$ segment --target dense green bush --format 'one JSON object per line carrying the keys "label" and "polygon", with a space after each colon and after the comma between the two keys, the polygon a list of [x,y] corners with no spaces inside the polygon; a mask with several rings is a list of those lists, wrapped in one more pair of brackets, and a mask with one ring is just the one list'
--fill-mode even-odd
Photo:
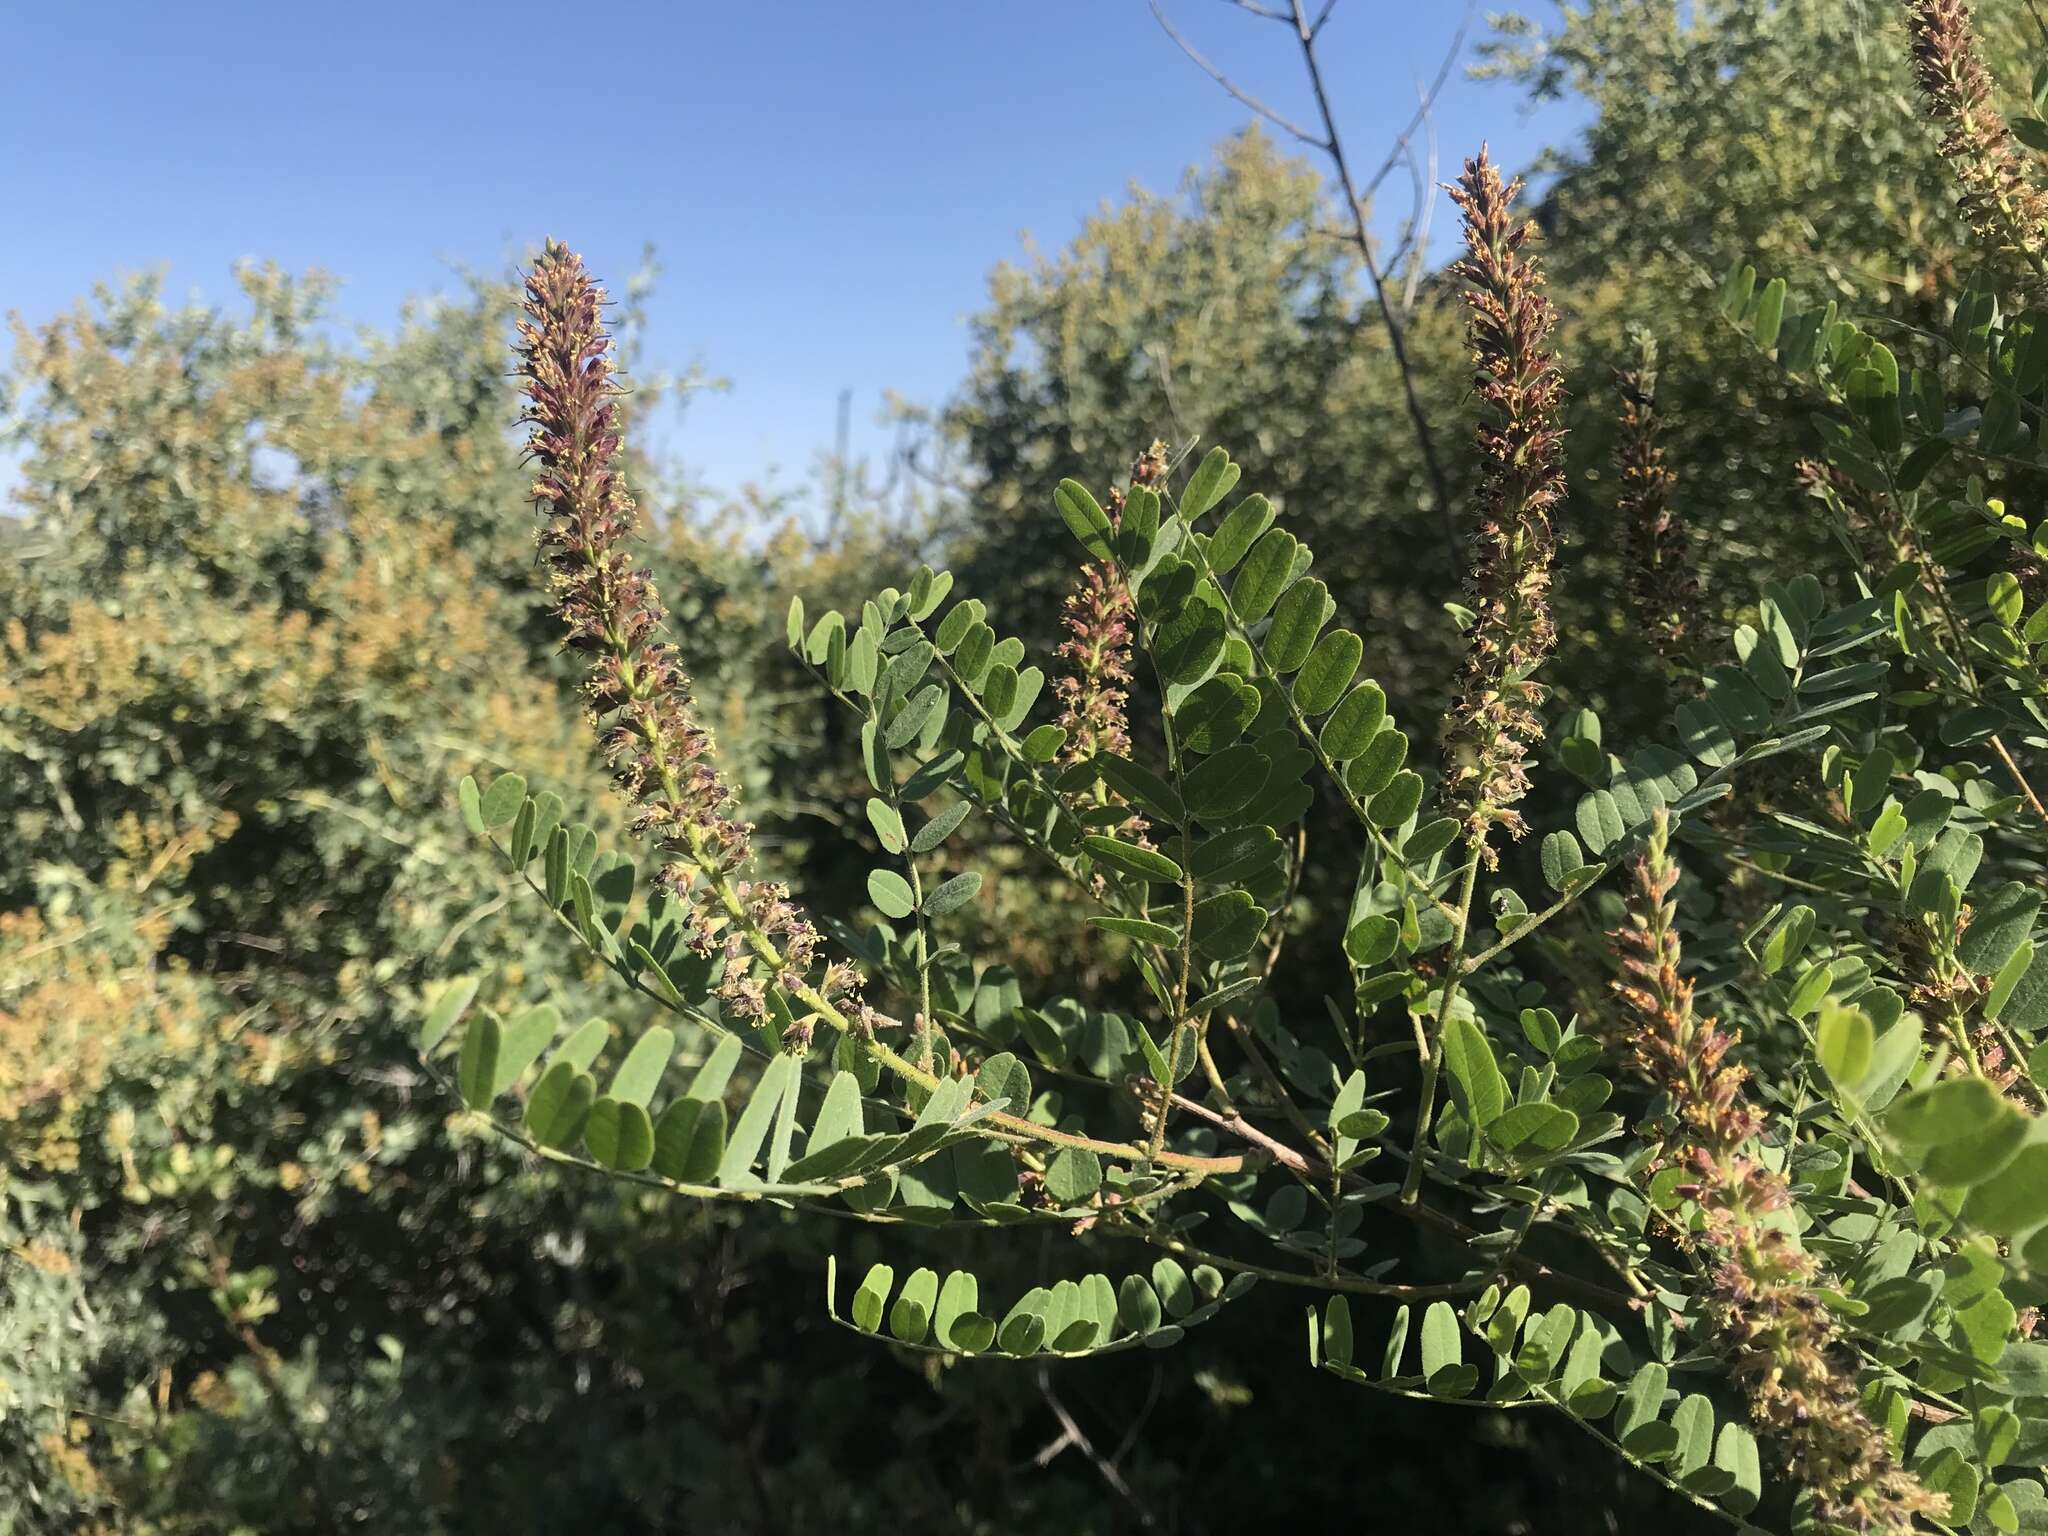
{"label": "dense green bush", "polygon": [[[2048,1021],[2048,958],[2037,945],[2048,815],[2026,771],[2044,741],[2042,532],[2010,508],[2030,488],[2048,373],[2036,285],[2048,278],[2048,206],[2020,149],[2048,127],[2000,120],[1964,7],[1935,0],[1908,8],[1913,64],[1981,264],[1934,327],[1851,313],[1739,264],[1702,320],[1739,334],[1811,431],[1816,450],[1775,492],[1823,534],[1816,569],[1717,598],[1694,561],[1650,355],[1623,386],[1617,472],[1631,583],[1616,668],[1669,677],[1676,704],[1649,740],[1613,738],[1593,711],[1551,708],[1553,521],[1565,504],[1564,385],[1533,234],[1483,153],[1458,181],[1466,253],[1457,266],[1479,425],[1461,663],[1441,726],[1412,743],[1309,551],[1220,446],[1179,463],[1156,442],[1105,497],[1063,478],[1048,508],[1085,556],[1048,666],[930,565],[843,612],[790,604],[786,641],[856,726],[872,863],[858,907],[821,921],[756,870],[750,832],[699,719],[683,657],[702,630],[670,623],[634,548],[602,294],[573,253],[551,244],[528,277],[519,344],[549,585],[649,870],[515,772],[461,784],[461,819],[619,984],[675,1016],[637,1032],[473,1004],[475,978],[450,979],[425,1012],[421,1051],[484,1124],[541,1159],[701,1201],[825,1210],[881,1229],[872,1262],[824,1266],[826,1316],[932,1361],[996,1371],[1201,1343],[1259,1281],[1303,1292],[1308,1364],[1394,1399],[1555,1412],[1701,1513],[1740,1528],[2016,1530],[2048,1518],[2048,1346],[2032,1340],[2048,1253],[2048,1169],[2034,1061]],[[1063,880],[1068,920],[1108,938],[1130,981],[1115,1003],[1023,986],[977,910],[987,883],[973,822]],[[1298,1006],[1305,870],[1349,892],[1343,991]],[[1022,1289],[977,1256],[1055,1230],[1078,1240]],[[1531,785],[1563,773],[1580,786],[1566,815],[1544,819]],[[1347,813],[1347,835],[1305,835],[1319,792]]]}

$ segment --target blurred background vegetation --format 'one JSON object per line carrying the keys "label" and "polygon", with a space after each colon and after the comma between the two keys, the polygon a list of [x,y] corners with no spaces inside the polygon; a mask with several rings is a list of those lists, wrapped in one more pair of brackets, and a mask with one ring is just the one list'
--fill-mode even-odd
{"label": "blurred background vegetation", "polygon": [[[16,465],[0,540],[0,1476],[0,1533],[451,1532],[703,1529],[1206,1531],[1313,1528],[1370,1513],[1387,1528],[1535,1532],[1687,1528],[1688,1513],[1557,1421],[1392,1407],[1262,1348],[1297,1299],[1262,1291],[1186,1348],[1119,1356],[1062,1373],[929,1368],[823,1326],[823,1255],[864,1265],[876,1240],[857,1226],[750,1220],[619,1189],[595,1205],[463,1131],[407,1044],[429,980],[473,970],[504,1006],[578,963],[445,811],[462,773],[515,768],[595,821],[615,814],[538,600],[507,365],[510,285],[480,280],[351,345],[333,341],[320,282],[248,268],[232,305],[179,309],[147,282],[95,289],[66,314],[19,317],[0,395]],[[995,267],[957,393],[902,412],[918,472],[884,487],[828,459],[816,490],[835,515],[806,525],[758,494],[725,502],[640,463],[653,564],[772,861],[822,910],[853,910],[865,828],[844,735],[779,643],[789,593],[819,609],[923,558],[947,562],[1008,628],[1049,643],[1072,562],[1048,504],[1059,476],[1105,482],[1151,437],[1224,443],[1297,523],[1406,720],[1433,719],[1451,669],[1453,558],[1401,405],[1399,379],[1318,165],[1249,130],[1171,187],[1105,204],[1068,246]],[[1959,227],[1912,107],[1892,8],[1843,0],[1775,4],[1588,0],[1562,15],[1499,23],[1475,58],[1512,93],[1580,98],[1591,125],[1547,159],[1536,204],[1572,387],[1573,502],[1562,516],[1559,693],[1622,728],[1660,708],[1655,678],[1603,674],[1601,640],[1622,622],[1613,496],[1614,371],[1655,335],[1683,507],[1721,591],[1792,566],[1820,539],[1793,474],[1804,445],[1708,302],[1731,258],[1910,321],[1953,294]],[[1110,974],[1000,849],[987,849],[983,952],[1082,992]],[[1423,404],[1447,447],[1466,436],[1459,312],[1446,284],[1421,269],[1400,290]],[[2013,84],[2033,23],[2020,0],[1979,7]],[[1324,980],[1306,963],[1294,982],[1313,1009]],[[973,1267],[1036,1262],[992,1245]],[[634,1000],[593,986],[623,1023]]]}

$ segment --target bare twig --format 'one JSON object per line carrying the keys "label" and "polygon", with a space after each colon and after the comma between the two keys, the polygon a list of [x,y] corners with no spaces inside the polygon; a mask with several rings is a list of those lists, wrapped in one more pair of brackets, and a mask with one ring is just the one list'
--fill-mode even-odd
{"label": "bare twig", "polygon": [[1071,1445],[1089,1459],[1106,1483],[1130,1505],[1142,1526],[1149,1528],[1156,1523],[1153,1514],[1137,1496],[1119,1470],[1116,1458],[1104,1457],[1077,1423],[1052,1387],[1049,1371],[1042,1364],[1036,1371],[1037,1383],[1041,1394],[1061,1426],[1061,1434],[1033,1459],[1041,1469]]}
{"label": "bare twig", "polygon": [[1332,109],[1316,49],[1317,38],[1334,8],[1334,0],[1327,0],[1311,22],[1300,0],[1292,0],[1285,16],[1259,6],[1243,7],[1268,18],[1286,22],[1297,39],[1323,127],[1319,134],[1301,126],[1246,91],[1197,51],[1173,25],[1159,0],[1147,0],[1156,22],[1182,52],[1228,93],[1263,119],[1329,157],[1351,218],[1350,233],[1373,291],[1373,301],[1402,380],[1404,400],[1454,564],[1461,556],[1456,517],[1452,506],[1449,485],[1420,396],[1396,304],[1391,303],[1382,266],[1374,251],[1365,213],[1367,197],[1407,152],[1408,140],[1429,115],[1429,107],[1463,44],[1466,23],[1462,22],[1434,87],[1370,184],[1363,192],[1353,176]]}
{"label": "bare twig", "polygon": [[1334,147],[1329,140],[1318,137],[1241,88],[1202,55],[1174,26],[1165,13],[1159,0],[1148,0],[1152,14],[1159,25],[1188,58],[1230,95],[1257,115],[1300,141],[1331,153]]}

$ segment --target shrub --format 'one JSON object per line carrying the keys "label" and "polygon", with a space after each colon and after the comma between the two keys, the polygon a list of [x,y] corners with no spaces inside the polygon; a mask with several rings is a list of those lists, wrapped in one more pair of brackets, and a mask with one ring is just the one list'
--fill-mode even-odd
{"label": "shrub", "polygon": [[[1552,716],[1544,683],[1564,386],[1531,233],[1483,152],[1459,180],[1479,478],[1460,674],[1440,727],[1418,739],[1393,718],[1305,548],[1219,446],[1186,463],[1156,444],[1105,497],[1065,480],[1053,508],[1086,557],[1052,680],[946,573],[923,567],[847,614],[789,609],[787,642],[857,730],[873,864],[861,917],[815,916],[755,869],[749,828],[722,773],[651,581],[637,566],[601,293],[573,253],[551,244],[529,276],[520,339],[546,569],[649,875],[515,775],[462,785],[461,816],[618,982],[675,1015],[628,1041],[544,1009],[472,1009],[473,979],[450,979],[424,1018],[422,1050],[473,1111],[534,1155],[702,1200],[817,1208],[887,1228],[1071,1233],[1070,1258],[1022,1295],[991,1294],[968,1267],[826,1271],[831,1320],[943,1362],[1046,1362],[1182,1343],[1261,1281],[1303,1294],[1309,1365],[1388,1396],[1558,1413],[1709,1516],[1809,1530],[2022,1529],[2048,1517],[2048,1346],[2032,1340],[2048,1257],[2048,1154],[2036,1053],[2048,1024],[2048,947],[2038,935],[2048,815],[2027,774],[2043,742],[2047,532],[2012,510],[2034,492],[2048,377],[2042,211],[2023,152],[2048,126],[1999,119],[1960,3],[1909,7],[1917,74],[1963,189],[1984,269],[1956,294],[1945,330],[1871,329],[1742,265],[1722,289],[1720,314],[1795,391],[1820,446],[1781,496],[1834,538],[1838,559],[1703,608],[1647,369],[1614,395],[1636,572],[1629,664],[1671,679],[1679,702],[1659,740],[1611,745],[1589,711]],[[987,882],[952,851],[972,818],[1067,883],[1074,921],[1110,937],[1129,969],[1127,1010],[1038,995],[970,953]],[[1345,995],[1282,1013],[1307,864],[1350,885]],[[1318,794],[1348,812],[1349,840],[1302,835]],[[1564,774],[1580,787],[1562,820],[1531,787]]]}

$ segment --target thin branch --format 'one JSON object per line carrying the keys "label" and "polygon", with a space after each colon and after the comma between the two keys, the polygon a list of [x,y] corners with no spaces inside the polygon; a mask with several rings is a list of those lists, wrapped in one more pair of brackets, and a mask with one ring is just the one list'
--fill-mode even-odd
{"label": "thin branch", "polygon": [[[1291,0],[1302,57],[1325,129],[1324,144],[1352,217],[1354,240],[1372,288],[1378,313],[1402,380],[1404,399],[1454,564],[1461,560],[1462,550],[1448,482],[1418,390],[1401,323],[1389,298],[1365,219],[1365,200],[1352,176],[1334,116],[1316,50],[1316,31],[1306,18],[1300,0]],[[1453,48],[1462,48],[1464,29],[1462,23]]]}
{"label": "thin branch", "polygon": [[1369,200],[1407,153],[1414,134],[1432,121],[1435,103],[1444,86],[1457,59],[1463,52],[1476,0],[1467,0],[1459,25],[1429,87],[1421,93],[1417,109],[1391,146],[1385,159],[1362,189],[1362,197]]}
{"label": "thin branch", "polygon": [[1104,1457],[1077,1423],[1053,1389],[1047,1368],[1041,1364],[1036,1371],[1037,1383],[1042,1396],[1060,1423],[1062,1434],[1036,1456],[1036,1464],[1042,1469],[1070,1445],[1087,1457],[1107,1484],[1130,1505],[1142,1526],[1149,1528],[1155,1524],[1155,1517],[1131,1488],[1119,1470],[1115,1459]]}
{"label": "thin branch", "polygon": [[1207,74],[1230,95],[1256,114],[1303,143],[1333,154],[1334,146],[1330,140],[1316,136],[1239,87],[1211,63],[1176,29],[1163,10],[1161,0],[1148,0],[1152,14],[1159,25],[1188,58]]}

